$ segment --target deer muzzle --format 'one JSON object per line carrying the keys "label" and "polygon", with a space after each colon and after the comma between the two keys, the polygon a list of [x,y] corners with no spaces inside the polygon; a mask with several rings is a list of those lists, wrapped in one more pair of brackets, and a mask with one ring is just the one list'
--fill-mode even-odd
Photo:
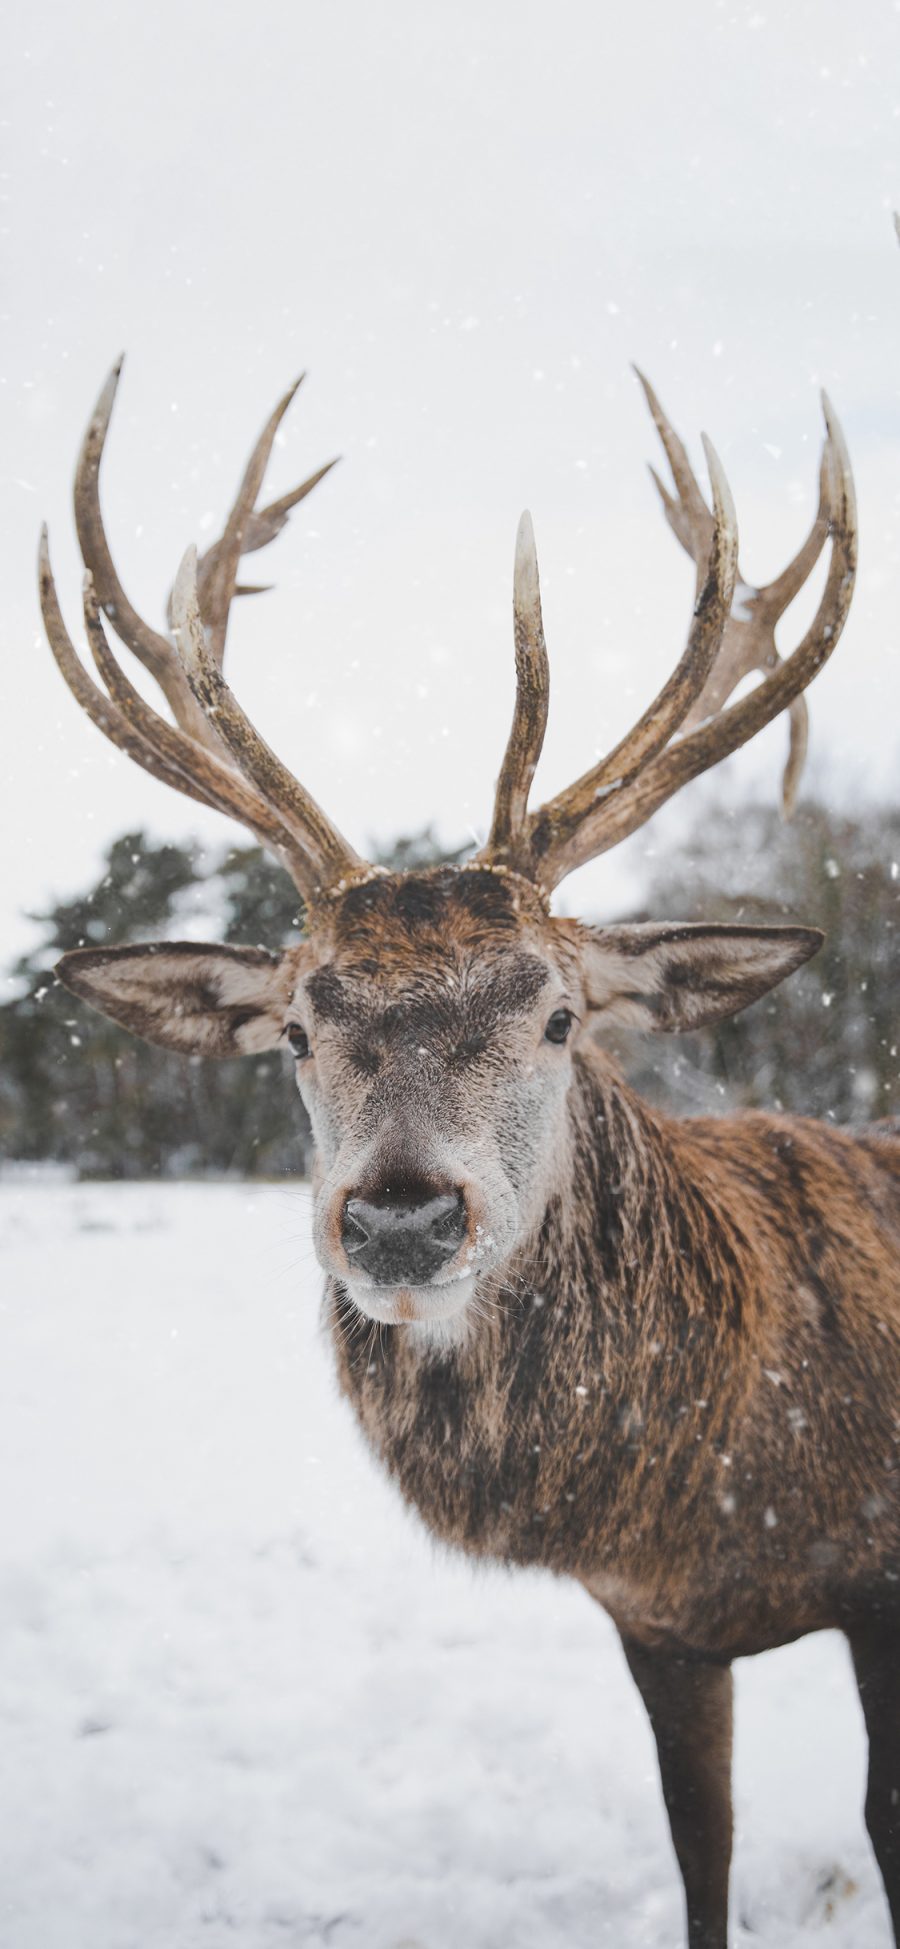
{"label": "deer muzzle", "polygon": [[373,1201],[351,1195],[344,1203],[341,1228],[341,1242],[351,1270],[365,1272],[374,1285],[394,1287],[400,1285],[421,1286],[428,1283],[455,1258],[467,1236],[467,1212],[463,1193],[455,1188],[443,1193],[405,1197],[399,1201]]}

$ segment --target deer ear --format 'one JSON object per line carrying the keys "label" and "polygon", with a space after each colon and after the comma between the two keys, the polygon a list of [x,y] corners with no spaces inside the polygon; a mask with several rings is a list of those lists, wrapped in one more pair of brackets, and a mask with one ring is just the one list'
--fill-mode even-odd
{"label": "deer ear", "polygon": [[821,946],[824,936],[818,929],[798,926],[770,927],[649,923],[585,930],[582,936],[582,972],[590,1008],[617,1023],[646,1030],[673,1032],[695,1029],[745,1008],[799,967]]}
{"label": "deer ear", "polygon": [[137,1036],[184,1054],[225,1057],[259,1053],[276,1045],[283,1031],[295,971],[295,955],[287,968],[287,958],[258,948],[164,942],[156,945],[80,950],[65,955],[55,968],[58,976],[67,988]]}

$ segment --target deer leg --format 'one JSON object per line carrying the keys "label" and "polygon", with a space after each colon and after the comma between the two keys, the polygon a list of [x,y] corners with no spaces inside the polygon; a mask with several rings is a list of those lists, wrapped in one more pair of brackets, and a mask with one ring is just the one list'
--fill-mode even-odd
{"label": "deer leg", "polygon": [[865,1819],[884,1884],[891,1915],[895,1942],[900,1943],[900,1623],[873,1618],[847,1632],[869,1740],[869,1761]]}
{"label": "deer leg", "polygon": [[688,1949],[727,1949],[728,1891],[732,1836],[731,1775],[732,1731],[732,1682],[731,1667],[645,1647],[623,1636],[622,1642],[628,1664],[643,1699],[656,1740],[663,1792],[674,1846],[686,1892]]}

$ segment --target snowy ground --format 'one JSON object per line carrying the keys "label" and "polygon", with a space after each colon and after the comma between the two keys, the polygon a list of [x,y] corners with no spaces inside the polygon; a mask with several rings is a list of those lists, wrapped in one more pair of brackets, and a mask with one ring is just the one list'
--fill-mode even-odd
{"label": "snowy ground", "polygon": [[[648,1735],[611,1626],[580,1591],[543,1578],[487,1574],[438,1555],[371,1465],[337,1396],[316,1322],[318,1286],[303,1190],[184,1187],[79,1187],[1,1186],[0,1467],[6,1490],[0,1528],[0,1945],[5,1949],[313,1949],[670,1949],[679,1941],[680,1903]],[[863,1738],[843,1642],[822,1637],[738,1669],[736,1943],[887,1949],[887,1917],[862,1826]]]}

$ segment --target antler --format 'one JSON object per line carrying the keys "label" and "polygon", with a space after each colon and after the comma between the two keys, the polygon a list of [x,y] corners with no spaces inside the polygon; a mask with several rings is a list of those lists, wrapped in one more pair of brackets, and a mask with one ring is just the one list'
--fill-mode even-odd
{"label": "antler", "polygon": [[[737,528],[728,485],[711,444],[704,440],[714,507],[707,507],[680,442],[646,381],[641,380],[672,469],[677,499],[655,477],[671,527],[698,565],[698,592],[686,648],[672,676],[638,722],[610,754],[534,814],[526,814],[527,789],[541,748],[548,701],[548,674],[541,619],[537,566],[529,518],[520,526],[515,583],[517,691],[513,726],[499,782],[489,841],[478,858],[507,864],[549,890],[578,866],[615,845],[638,828],[687,781],[724,759],[785,709],[792,710],[792,743],[783,789],[786,809],[790,809],[805,752],[806,712],[801,694],[832,652],[843,627],[852,594],[856,564],[855,498],[849,460],[835,415],[823,394],[826,434],[821,463],[819,509],[809,537],[781,577],[761,590],[739,580]],[[832,547],[826,586],[814,621],[793,653],[783,661],[774,646],[774,626],[809,574],[830,534]],[[764,669],[764,679],[747,697],[726,708],[727,699],[744,673]]]}
{"label": "antler", "polygon": [[514,577],[514,637],[517,688],[514,718],[496,790],[493,820],[487,848],[491,858],[513,865],[517,862],[518,842],[525,826],[528,794],[542,748],[547,722],[549,698],[549,667],[543,631],[538,571],[531,515],[526,511],[521,517],[517,535]]}
{"label": "antler", "polygon": [[[547,724],[549,677],[533,531],[528,514],[519,523],[514,584],[516,699],[513,723],[499,778],[489,839],[477,860],[520,872],[548,891],[573,869],[633,833],[683,784],[729,755],[784,709],[792,713],[791,752],[782,789],[789,810],[805,752],[806,714],[802,693],[831,653],[843,627],[855,579],[856,527],[853,481],[842,435],[827,400],[818,513],[808,538],[782,575],[765,588],[753,589],[739,578],[737,525],[727,481],[711,444],[704,439],[713,502],[707,507],[680,441],[646,380],[640,379],[672,469],[675,495],[654,475],[669,524],[698,567],[698,590],[685,650],[673,673],[641,718],[608,755],[534,814],[527,814],[528,796]],[[279,855],[308,904],[373,873],[271,750],[238,704],[221,671],[233,597],[259,590],[237,582],[240,557],[266,545],[334,462],[261,510],[256,506],[275,435],[298,386],[285,393],[258,438],[221,537],[200,559],[189,549],[169,600],[174,640],[150,628],[131,605],[116,574],[100,509],[99,472],[122,362],[102,389],[75,471],[75,515],[86,568],[83,618],[103,689],[88,675],[63,622],[43,533],[40,558],[41,605],[48,636],[61,672],[81,707],[110,740],[155,776],[190,797],[236,818]],[[825,589],[814,621],[793,653],[783,661],[774,645],[774,626],[809,574],[830,534],[831,556]],[[121,669],[105,632],[101,612],[163,690],[175,723],[155,711]],[[741,676],[762,669],[764,680],[737,704],[726,704]]]}
{"label": "antler", "polygon": [[[51,569],[46,531],[42,534],[40,557],[41,606],[48,638],[60,669],[76,700],[107,737],[147,770],[181,792],[240,821],[278,854],[306,901],[314,902],[342,879],[366,870],[364,863],[270,751],[236,703],[221,674],[231,602],[236,595],[258,592],[236,582],[240,557],[265,545],[283,528],[292,509],[336,463],[329,462],[290,493],[257,510],[256,505],[277,429],[301,382],[296,383],[279,402],[256,443],[221,536],[198,563],[192,551],[172,598],[182,639],[181,644],[151,628],[134,609],[118,579],[99,506],[99,472],[121,368],[120,360],[100,395],[80,452],[75,481],[75,520],[85,566],[84,616],[89,645],[106,690],[100,689],[84,667],[64,624]],[[119,637],[156,680],[171,709],[174,725],[158,714],[136,690],[116,660],[103,627],[101,609]],[[218,684],[215,701],[210,703],[210,684]]]}
{"label": "antler", "polygon": [[[726,625],[719,654],[707,683],[686,716],[682,729],[690,730],[720,710],[744,676],[756,670],[767,672],[782,662],[775,643],[775,626],[815,567],[828,535],[828,512],[824,470],[820,469],[819,505],[809,535],[792,561],[771,584],[756,589],[738,571],[736,599]],[[676,491],[674,499],[654,468],[650,468],[669,526],[698,568],[698,582],[709,544],[712,519],[681,442],[661,406],[652,386],[639,369],[635,369],[668,459]],[[787,817],[793,809],[808,745],[808,711],[802,694],[789,705],[790,733],[789,751],[782,782],[783,807]]]}
{"label": "antler", "polygon": [[[267,592],[271,585],[236,583],[240,555],[257,551],[276,537],[287,523],[290,513],[338,462],[332,459],[292,491],[258,511],[255,506],[275,438],[285,414],[305,377],[303,373],[281,398],[262,431],[250,457],[237,496],[221,538],[197,560],[197,580],[200,617],[208,634],[209,647],[220,670],[223,662],[230,605],[233,597]],[[170,626],[173,621],[173,589],[167,609]]]}

